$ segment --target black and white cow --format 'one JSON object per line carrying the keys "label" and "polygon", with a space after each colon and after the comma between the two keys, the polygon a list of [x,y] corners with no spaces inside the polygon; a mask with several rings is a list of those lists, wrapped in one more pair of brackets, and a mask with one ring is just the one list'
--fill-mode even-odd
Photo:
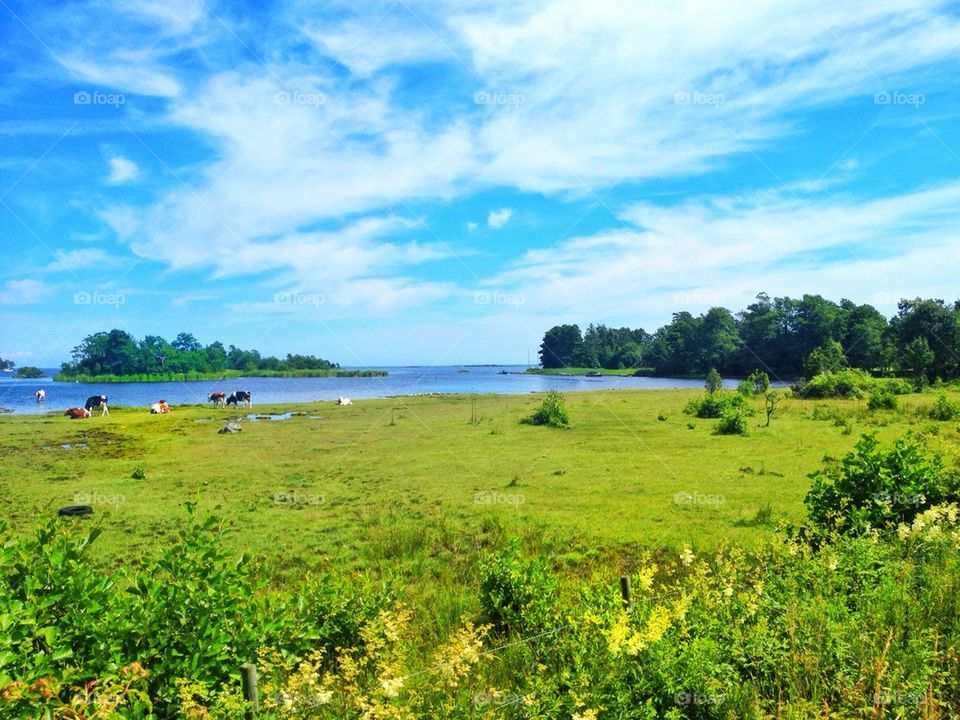
{"label": "black and white cow", "polygon": [[238,405],[242,402],[249,407],[252,403],[252,396],[250,392],[245,390],[238,390],[229,395],[226,400],[226,405],[235,404],[233,405]]}
{"label": "black and white cow", "polygon": [[45,399],[45,391],[44,389],[40,389],[35,392],[37,402],[43,402]]}
{"label": "black and white cow", "polygon": [[101,409],[101,416],[109,415],[109,412],[107,404],[108,399],[106,395],[96,395],[88,398],[85,403],[85,409],[89,411],[96,409]]}

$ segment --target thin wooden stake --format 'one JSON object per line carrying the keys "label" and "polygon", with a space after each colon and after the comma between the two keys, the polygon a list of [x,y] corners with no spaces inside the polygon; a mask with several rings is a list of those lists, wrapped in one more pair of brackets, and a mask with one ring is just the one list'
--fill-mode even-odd
{"label": "thin wooden stake", "polygon": [[245,712],[245,720],[253,720],[259,710],[258,689],[258,682],[256,665],[252,663],[246,663],[241,666],[242,674],[242,686],[244,698],[249,703],[249,707]]}
{"label": "thin wooden stake", "polygon": [[620,589],[625,609],[629,609],[631,606],[631,585],[629,576],[623,574],[620,578]]}

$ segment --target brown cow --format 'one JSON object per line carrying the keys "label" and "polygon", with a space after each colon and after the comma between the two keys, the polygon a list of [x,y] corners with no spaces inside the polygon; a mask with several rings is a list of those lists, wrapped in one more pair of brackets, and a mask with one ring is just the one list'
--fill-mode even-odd
{"label": "brown cow", "polygon": [[64,416],[68,416],[72,419],[78,419],[89,418],[91,415],[90,411],[84,408],[76,407],[67,409],[64,413],[63,412]]}

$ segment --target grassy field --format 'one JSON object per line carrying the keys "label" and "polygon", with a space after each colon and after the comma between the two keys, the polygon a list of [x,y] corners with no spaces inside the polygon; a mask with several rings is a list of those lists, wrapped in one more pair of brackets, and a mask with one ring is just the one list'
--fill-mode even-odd
{"label": "grassy field", "polygon": [[[258,654],[265,684],[294,698],[294,710],[264,717],[362,717],[373,702],[410,712],[375,717],[669,717],[884,717],[947,718],[960,711],[960,656],[956,648],[959,530],[928,528],[929,518],[890,543],[871,536],[840,541],[819,552],[773,540],[775,526],[804,523],[808,474],[850,450],[864,431],[889,441],[912,429],[932,449],[958,450],[957,421],[929,421],[932,394],[900,396],[898,410],[870,411],[865,400],[783,401],[768,429],[755,414],[747,437],[713,435],[716,420],[693,419],[682,411],[698,391],[604,391],[568,394],[570,429],[522,425],[542,396],[427,396],[291,406],[258,406],[250,413],[199,406],[177,407],[168,416],[112,407],[110,416],[71,421],[57,414],[0,417],[0,487],[7,500],[7,528],[22,537],[65,504],[91,504],[95,515],[62,524],[101,528],[86,576],[66,545],[45,541],[38,552],[5,547],[7,593],[20,593],[20,576],[31,577],[28,608],[13,598],[0,639],[0,672],[32,681],[47,674],[84,680],[135,660],[144,661],[161,717],[192,717],[188,705],[234,704],[208,717],[230,719],[243,715],[235,669],[267,647],[287,658],[282,667]],[[186,502],[224,519],[231,530],[206,544],[186,533]],[[622,610],[617,579],[632,576],[637,602]],[[293,670],[312,651],[327,652],[324,669]],[[233,571],[242,552],[251,555],[255,586]],[[175,685],[185,676],[200,684],[184,698]],[[24,705],[24,718],[44,704],[41,685],[34,686],[41,699]],[[117,593],[105,571],[126,568]],[[241,420],[240,433],[217,433],[228,419]],[[491,592],[515,599],[499,614]],[[74,647],[84,648],[79,668],[68,666]],[[50,592],[58,599],[57,613],[46,612]],[[362,663],[362,690],[357,690],[355,661]],[[445,686],[434,678],[459,668]],[[314,715],[316,697],[330,704]]]}
{"label": "grassy field", "polygon": [[[133,560],[162,543],[183,516],[180,504],[191,499],[241,528],[233,539],[238,548],[270,561],[275,568],[344,566],[355,569],[423,556],[419,551],[438,535],[472,547],[486,533],[537,536],[539,541],[563,549],[570,563],[624,546],[709,548],[726,541],[749,545],[769,534],[772,523],[800,522],[810,474],[827,454],[836,457],[851,449],[860,432],[874,429],[885,439],[900,434],[915,422],[908,407],[931,402],[930,396],[907,396],[898,413],[867,413],[865,401],[784,401],[770,428],[759,428],[761,414],[752,418],[749,438],[711,435],[715,421],[691,418],[681,411],[697,393],[681,391],[608,391],[570,394],[571,428],[560,430],[519,424],[537,404],[538,396],[432,396],[360,401],[350,408],[324,404],[255,407],[252,413],[298,412],[287,421],[242,419],[242,433],[218,435],[222,422],[237,412],[203,407],[176,407],[168,416],[112,407],[110,416],[73,421],[58,415],[0,417],[0,483],[14,529],[32,527],[37,518],[78,501],[93,505],[105,531],[100,550],[117,559]],[[810,418],[815,407],[834,407],[852,418],[844,425]],[[769,506],[771,523],[750,522]]]}

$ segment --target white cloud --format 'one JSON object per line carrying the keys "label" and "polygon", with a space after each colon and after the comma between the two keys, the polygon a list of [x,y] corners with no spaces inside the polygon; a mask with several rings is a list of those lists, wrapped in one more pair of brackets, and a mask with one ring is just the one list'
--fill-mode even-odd
{"label": "white cloud", "polygon": [[635,227],[571,239],[554,247],[528,251],[512,267],[486,282],[503,292],[523,295],[531,312],[549,310],[586,321],[646,323],[649,330],[669,320],[670,313],[680,309],[702,311],[717,304],[739,311],[761,290],[785,294],[820,293],[831,298],[850,297],[865,302],[880,297],[889,310],[901,296],[932,296],[952,298],[957,292],[954,279],[960,271],[960,182],[933,189],[858,203],[842,199],[798,200],[786,194],[779,198],[771,193],[695,200],[668,209],[641,203],[625,211],[622,218]]}
{"label": "white cloud", "polygon": [[136,163],[122,156],[116,156],[108,159],[110,173],[107,181],[110,184],[123,184],[137,179],[140,174],[140,169]]}
{"label": "white cloud", "polygon": [[25,305],[37,303],[53,293],[53,288],[39,280],[31,279],[10,280],[5,283],[0,291],[0,305]]}
{"label": "white cloud", "polygon": [[[72,56],[69,66],[87,78],[168,98],[166,121],[206,140],[216,156],[183,184],[172,185],[146,208],[112,207],[99,211],[137,253],[177,269],[210,268],[215,276],[277,272],[282,287],[337,288],[336,297],[362,299],[364,293],[426,301],[447,291],[412,275],[411,267],[444,254],[435,247],[395,241],[411,228],[383,218],[424,200],[451,201],[480,191],[505,187],[547,194],[588,196],[614,184],[700,173],[802,131],[800,112],[858,98],[872,107],[874,92],[908,88],[918,67],[930,78],[944,73],[943,61],[960,58],[960,21],[931,0],[882,0],[860,8],[823,0],[788,0],[776,4],[726,3],[711,9],[698,0],[681,0],[667,11],[653,5],[561,0],[474,8],[466,3],[371,7],[364,16],[308,23],[285,17],[291,28],[268,27],[256,37],[259,62],[238,65],[207,52],[205,73],[184,78],[166,61],[188,41],[179,36],[149,53],[134,43],[99,54],[86,45]],[[807,249],[812,241],[777,223],[814,219],[803,207],[777,198],[747,201],[753,227],[708,204],[693,203],[682,210],[639,205],[624,216],[646,227],[563,244],[540,262],[534,252],[512,271],[550,283],[563,278],[574,303],[579,274],[562,263],[565,249],[616,284],[631,277],[683,285],[682,274],[671,280],[656,276],[655,269],[685,258],[677,249],[689,245],[717,267],[768,252],[751,248],[758,242],[794,243]],[[457,80],[445,85],[429,72],[416,80],[439,82],[435,90],[411,82],[410,66],[446,62]],[[714,232],[758,230],[728,243],[698,243],[701,221]],[[187,21],[199,44],[210,42],[209,17]],[[790,188],[813,195],[840,181],[832,176]],[[808,207],[870,225],[844,207],[814,203]],[[152,21],[174,22],[152,4],[138,14]],[[502,227],[512,216],[506,208],[487,217],[489,227]],[[341,64],[312,63],[316,50]],[[473,97],[480,90],[491,93],[483,103]],[[839,173],[857,169],[840,161]]]}
{"label": "white cloud", "polygon": [[110,269],[118,267],[125,263],[122,259],[108,254],[99,248],[81,248],[74,250],[60,250],[54,251],[58,259],[45,268],[45,272],[72,272],[89,268]]}
{"label": "white cloud", "polygon": [[506,208],[489,212],[487,219],[487,225],[494,229],[499,229],[505,226],[511,218],[513,214],[513,210]]}

